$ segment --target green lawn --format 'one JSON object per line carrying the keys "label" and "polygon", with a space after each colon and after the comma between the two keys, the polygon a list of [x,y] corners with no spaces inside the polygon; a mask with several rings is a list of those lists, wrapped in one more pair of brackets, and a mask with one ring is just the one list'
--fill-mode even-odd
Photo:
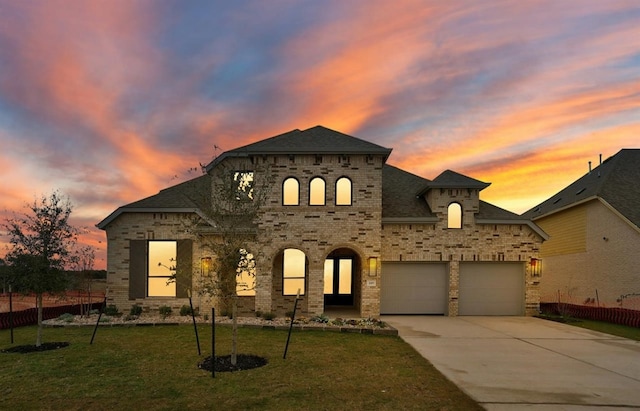
{"label": "green lawn", "polygon": [[579,327],[605,333],[639,341],[640,341],[640,328],[638,328],[621,325],[598,321],[579,319],[574,322],[570,322],[569,324]]}
{"label": "green lawn", "polygon": [[[0,409],[29,410],[199,410],[388,410],[472,410],[481,408],[398,337],[315,331],[293,332],[286,361],[282,357],[287,331],[241,328],[239,334],[239,352],[267,357],[269,364],[261,368],[231,373],[217,373],[214,379],[210,373],[197,368],[197,363],[210,354],[211,340],[210,326],[199,326],[203,356],[198,357],[193,327],[183,325],[154,327],[100,327],[93,345],[89,345],[93,328],[45,328],[44,341],[69,341],[70,345],[59,350],[26,354],[0,353]],[[216,337],[217,355],[228,355],[230,344],[230,327],[218,327]],[[23,327],[14,330],[15,341],[13,345],[34,344],[36,327]],[[11,348],[9,330],[1,330],[0,335],[0,349]]]}

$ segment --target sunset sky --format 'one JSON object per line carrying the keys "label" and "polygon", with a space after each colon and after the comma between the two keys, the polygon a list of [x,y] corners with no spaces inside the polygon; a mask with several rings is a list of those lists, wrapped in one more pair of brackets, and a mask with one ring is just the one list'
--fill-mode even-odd
{"label": "sunset sky", "polygon": [[[83,241],[98,248],[97,268],[105,268],[105,234],[94,225],[119,206],[153,194],[190,177],[187,169],[210,161],[215,154],[284,132],[321,125],[394,149],[388,163],[432,180],[446,168],[492,184],[480,198],[520,214],[588,172],[588,160],[597,166],[599,153],[607,158],[623,148],[640,148],[640,0],[484,1],[261,0],[257,1],[0,0],[0,221],[43,194],[59,189],[74,202],[73,223],[92,229]],[[0,256],[4,255],[7,236],[0,236]]]}

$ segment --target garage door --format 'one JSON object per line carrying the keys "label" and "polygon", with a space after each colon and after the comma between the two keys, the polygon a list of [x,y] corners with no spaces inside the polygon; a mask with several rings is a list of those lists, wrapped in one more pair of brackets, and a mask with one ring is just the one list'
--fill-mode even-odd
{"label": "garage door", "polygon": [[502,263],[460,263],[459,290],[459,315],[524,315],[524,263],[516,263],[500,262]]}
{"label": "garage door", "polygon": [[438,263],[383,262],[381,270],[381,314],[442,314],[446,313],[447,291],[447,265]]}

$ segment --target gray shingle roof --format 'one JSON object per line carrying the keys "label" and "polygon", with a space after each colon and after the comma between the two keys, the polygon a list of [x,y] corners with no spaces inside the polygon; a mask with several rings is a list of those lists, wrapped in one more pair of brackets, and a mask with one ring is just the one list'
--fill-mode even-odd
{"label": "gray shingle roof", "polygon": [[481,190],[489,186],[492,183],[486,183],[472,178],[458,173],[451,170],[446,170],[429,183],[428,188],[462,188],[479,189]]}
{"label": "gray shingle roof", "polygon": [[640,149],[623,149],[606,160],[600,165],[545,201],[534,207],[522,215],[528,218],[535,219],[592,199],[600,198],[608,203],[637,227],[640,227]]}
{"label": "gray shingle roof", "polygon": [[384,219],[413,218],[421,218],[430,219],[437,221],[425,200],[417,194],[431,181],[402,170],[393,166],[385,165],[383,169],[382,206],[382,215]]}
{"label": "gray shingle roof", "polygon": [[322,126],[316,126],[302,131],[297,129],[225,152],[206,166],[206,170],[209,171],[224,159],[231,157],[246,157],[252,155],[261,155],[268,154],[275,155],[282,154],[286,155],[291,154],[360,154],[383,155],[385,162],[392,150],[358,138],[332,130]]}
{"label": "gray shingle roof", "polygon": [[204,175],[162,190],[157,194],[120,207],[95,226],[103,230],[107,225],[121,214],[125,212],[198,212],[197,201],[204,196],[210,196],[211,188],[210,175]]}

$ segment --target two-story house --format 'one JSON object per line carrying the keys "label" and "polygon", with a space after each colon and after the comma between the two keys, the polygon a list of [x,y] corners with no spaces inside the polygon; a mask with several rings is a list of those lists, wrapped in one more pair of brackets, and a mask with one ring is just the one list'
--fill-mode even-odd
{"label": "two-story house", "polygon": [[[509,315],[533,314],[538,311],[540,274],[536,267],[540,246],[548,236],[531,221],[480,200],[480,191],[490,185],[448,170],[431,181],[386,164],[390,149],[319,126],[304,130],[295,130],[226,152],[207,165],[205,175],[163,190],[158,194],[118,208],[97,225],[107,233],[109,302],[124,310],[136,303],[152,309],[162,305],[178,307],[185,303],[189,290],[198,295],[197,279],[206,274],[215,256],[203,245],[203,237],[215,238],[217,223],[195,197],[202,196],[217,200],[218,188],[230,182],[236,201],[255,201],[261,189],[259,211],[251,228],[256,233],[246,248],[255,258],[256,278],[239,278],[241,315],[252,315],[254,311],[273,312],[280,316],[291,310],[299,294],[299,309],[306,315],[317,315],[336,307],[346,308],[363,317],[375,317],[381,314]],[[184,222],[194,216],[200,216],[200,232],[184,229]],[[182,279],[168,284],[172,263]],[[204,308],[208,303],[203,298],[197,301]]]}
{"label": "two-story house", "polygon": [[640,149],[622,149],[613,156],[603,161],[592,169],[590,163],[588,172],[545,201],[526,212],[524,216],[532,219],[552,237],[541,247],[541,256],[544,262],[545,275],[541,285],[541,298],[543,302],[560,302],[611,307],[617,306],[640,309],[640,189],[638,183],[640,179]]}

